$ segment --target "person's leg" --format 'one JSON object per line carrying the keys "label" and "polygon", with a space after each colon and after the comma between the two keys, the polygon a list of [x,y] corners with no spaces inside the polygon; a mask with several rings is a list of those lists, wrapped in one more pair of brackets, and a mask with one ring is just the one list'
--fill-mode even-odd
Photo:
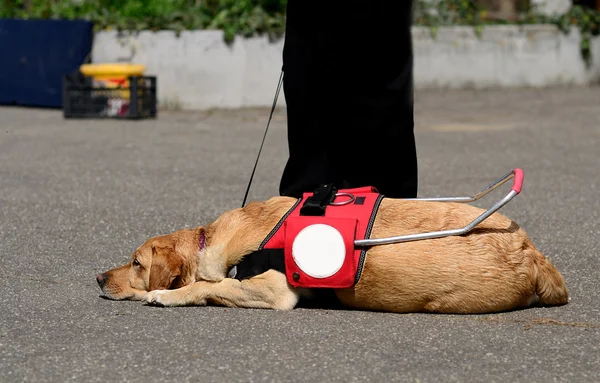
{"label": "person's leg", "polygon": [[319,121],[318,110],[321,106],[321,101],[319,97],[319,63],[317,18],[318,9],[311,1],[303,0],[288,0],[286,30],[283,57],[284,80],[283,87],[287,106],[288,140],[289,158],[283,173],[280,185],[280,194],[286,196],[301,197],[303,192],[311,191],[321,184],[328,182],[328,170],[327,143],[319,138],[324,132]]}
{"label": "person's leg", "polygon": [[288,81],[285,89],[288,106],[288,128],[290,155],[281,183],[280,193],[297,197],[323,183],[334,182],[338,188],[366,186],[375,186],[383,194],[390,197],[415,197],[417,189],[417,163],[413,127],[411,19],[411,1],[386,0],[330,2],[317,5],[305,0],[289,0],[288,27],[284,52],[284,71]]}

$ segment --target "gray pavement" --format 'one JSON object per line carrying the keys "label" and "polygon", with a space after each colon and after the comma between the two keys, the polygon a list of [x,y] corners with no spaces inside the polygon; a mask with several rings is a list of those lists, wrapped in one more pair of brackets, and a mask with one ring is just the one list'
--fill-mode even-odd
{"label": "gray pavement", "polygon": [[[0,107],[0,302],[0,382],[37,381],[196,381],[291,381],[330,382],[370,381],[445,382],[600,382],[600,191],[600,87],[540,90],[419,92],[415,97],[421,196],[458,195],[474,192],[516,166],[525,169],[524,193],[502,210],[522,225],[536,244],[564,274],[572,297],[569,305],[556,308],[537,308],[493,315],[462,316],[300,309],[289,312],[212,307],[156,308],[137,303],[102,300],[94,275],[127,261],[132,251],[147,237],[201,224],[240,204],[268,113],[264,110],[161,113],[159,120],[134,122],[63,120],[60,111]],[[263,199],[275,195],[287,152],[284,109],[277,112],[250,198]],[[496,193],[477,204],[487,207],[504,193]]]}

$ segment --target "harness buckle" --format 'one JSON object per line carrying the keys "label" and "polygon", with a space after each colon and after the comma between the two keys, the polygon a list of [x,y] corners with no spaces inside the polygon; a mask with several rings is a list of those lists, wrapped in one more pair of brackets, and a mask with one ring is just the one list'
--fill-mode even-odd
{"label": "harness buckle", "polygon": [[300,216],[324,216],[327,205],[329,205],[333,203],[336,197],[337,191],[333,184],[327,184],[319,187],[314,191],[313,195],[306,199],[300,211]]}

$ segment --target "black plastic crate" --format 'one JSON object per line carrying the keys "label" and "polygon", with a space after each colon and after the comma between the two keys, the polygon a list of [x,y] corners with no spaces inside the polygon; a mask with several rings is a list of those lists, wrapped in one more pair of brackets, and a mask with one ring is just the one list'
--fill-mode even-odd
{"label": "black plastic crate", "polygon": [[111,118],[132,119],[155,118],[157,114],[156,81],[156,77],[152,76],[129,77],[127,86],[109,88],[100,86],[89,77],[78,74],[64,77],[63,86],[63,113],[65,118]]}

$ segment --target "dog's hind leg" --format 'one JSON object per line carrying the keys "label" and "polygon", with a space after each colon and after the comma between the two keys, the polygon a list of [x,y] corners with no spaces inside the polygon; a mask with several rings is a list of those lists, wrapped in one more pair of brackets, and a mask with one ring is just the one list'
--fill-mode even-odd
{"label": "dog's hind leg", "polygon": [[149,304],[161,306],[187,306],[212,304],[230,307],[257,308],[284,310],[292,310],[298,302],[300,293],[288,284],[285,275],[274,270],[270,270],[262,274],[246,280],[239,280],[227,278],[219,282],[213,282],[199,281],[187,286],[174,290],[157,290],[147,293],[143,300]]}

